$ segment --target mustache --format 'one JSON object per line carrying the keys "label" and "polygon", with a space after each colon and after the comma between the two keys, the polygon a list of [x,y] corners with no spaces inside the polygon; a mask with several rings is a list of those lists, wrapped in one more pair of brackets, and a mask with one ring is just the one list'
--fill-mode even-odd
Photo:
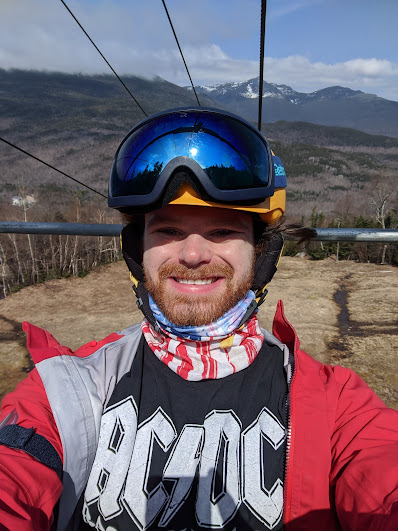
{"label": "mustache", "polygon": [[158,277],[160,281],[166,280],[166,279],[171,277],[189,280],[196,280],[219,277],[223,277],[228,281],[232,280],[234,272],[232,266],[225,264],[204,264],[196,268],[189,268],[181,264],[176,263],[174,264],[165,264],[160,267],[158,271]]}

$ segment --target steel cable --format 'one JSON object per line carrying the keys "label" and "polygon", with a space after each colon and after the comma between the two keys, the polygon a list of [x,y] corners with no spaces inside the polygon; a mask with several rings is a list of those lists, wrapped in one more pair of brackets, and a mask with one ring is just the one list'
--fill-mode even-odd
{"label": "steel cable", "polygon": [[198,104],[198,106],[200,106],[200,102],[196,91],[191,77],[181,48],[175,31],[168,11],[165,2],[165,0],[162,0],[162,2],[172,30],[178,47],[184,64],[191,84],[193,90]]}
{"label": "steel cable", "polygon": [[106,199],[108,197],[94,189],[75,178],[58,169],[50,164],[22,149],[10,142],[1,137],[0,136],[0,140],[16,149],[39,162],[56,171],[62,175],[70,179],[101,196]]}
{"label": "steel cable", "polygon": [[262,111],[263,87],[264,57],[265,30],[266,14],[266,0],[262,0],[261,5],[261,19],[260,42],[260,61],[259,84],[259,98],[258,121],[258,129],[261,133]]}
{"label": "steel cable", "polygon": [[148,117],[148,115],[125,84],[102,53],[83,27],[76,17],[67,5],[64,0],[60,0],[65,7],[76,22],[87,37],[98,52],[109,67],[113,73],[117,78],[129,94],[145,116]]}

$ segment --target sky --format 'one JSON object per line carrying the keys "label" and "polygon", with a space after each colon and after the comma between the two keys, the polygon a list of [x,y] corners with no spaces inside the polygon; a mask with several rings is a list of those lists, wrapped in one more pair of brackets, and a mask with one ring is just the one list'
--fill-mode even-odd
{"label": "sky", "polygon": [[[268,82],[287,85],[300,92],[311,92],[330,86],[340,85],[398,101],[398,0],[268,0],[265,45],[264,79]],[[166,4],[195,85],[209,85],[246,80],[259,76],[260,0],[166,0]],[[119,75],[159,76],[182,87],[190,84],[161,0],[65,0],[69,7]],[[0,68],[30,69],[76,73],[110,73],[109,68],[70,15],[60,0],[0,0]]]}

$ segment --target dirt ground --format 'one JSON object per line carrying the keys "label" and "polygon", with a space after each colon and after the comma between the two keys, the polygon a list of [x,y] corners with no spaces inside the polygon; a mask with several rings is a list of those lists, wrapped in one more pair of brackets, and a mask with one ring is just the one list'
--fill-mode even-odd
{"label": "dirt ground", "polygon": [[[352,368],[359,373],[389,406],[398,409],[398,326],[397,317],[398,269],[393,267],[349,262],[336,262],[332,259],[317,262],[300,258],[283,257],[278,271],[269,287],[269,294],[259,312],[260,323],[270,330],[277,300],[283,298],[286,315],[298,331],[302,348],[324,363],[338,364]],[[112,332],[120,330],[142,318],[137,309],[126,266],[120,262],[99,268],[83,278],[71,278],[51,281],[24,289],[0,302],[0,398],[14,387],[31,367],[25,346],[25,337],[20,325],[25,320],[50,331],[61,343],[74,349],[93,339],[98,340]]]}

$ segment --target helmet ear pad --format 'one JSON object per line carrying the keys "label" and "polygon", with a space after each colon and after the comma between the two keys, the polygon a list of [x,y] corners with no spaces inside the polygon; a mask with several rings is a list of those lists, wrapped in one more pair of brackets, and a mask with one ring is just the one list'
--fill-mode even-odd
{"label": "helmet ear pad", "polygon": [[275,232],[270,234],[263,246],[263,250],[257,257],[255,261],[254,274],[252,289],[255,293],[259,290],[263,290],[268,283],[270,282],[276,271],[283,248],[284,242],[283,235],[279,232]]}
{"label": "helmet ear pad", "polygon": [[144,215],[139,215],[135,220],[124,227],[121,234],[122,253],[125,261],[130,271],[133,287],[137,300],[137,305],[147,319],[156,331],[160,332],[159,327],[150,307],[147,289],[145,285],[145,277],[142,265],[143,251]]}
{"label": "helmet ear pad", "polygon": [[123,257],[130,271],[138,282],[143,282],[145,277],[142,265],[143,255],[143,243],[144,221],[144,215],[139,215],[130,223],[123,228],[121,234],[121,244]]}

